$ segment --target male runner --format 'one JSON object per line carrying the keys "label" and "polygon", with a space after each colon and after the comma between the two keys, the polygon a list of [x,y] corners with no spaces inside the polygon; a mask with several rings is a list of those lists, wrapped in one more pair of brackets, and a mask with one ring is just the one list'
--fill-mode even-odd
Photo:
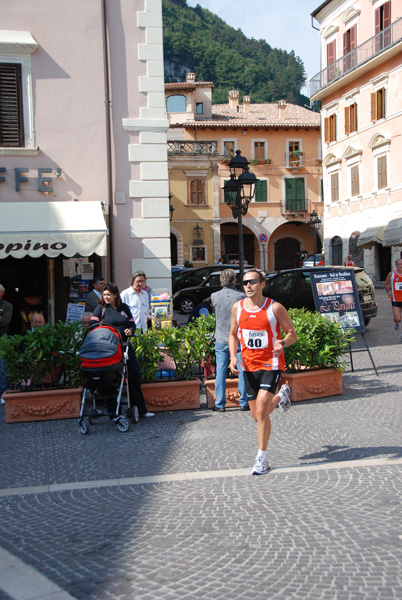
{"label": "male runner", "polygon": [[[249,270],[244,276],[243,282],[246,298],[233,304],[229,344],[231,358],[230,367],[233,373],[238,373],[236,353],[239,339],[241,344],[241,356],[244,368],[244,374],[250,411],[258,426],[258,442],[259,448],[252,474],[261,475],[270,471],[266,452],[271,430],[270,415],[278,403],[290,404],[289,396],[290,388],[284,385],[276,396],[276,389],[285,366],[283,348],[296,342],[297,336],[292,323],[286,310],[281,304],[263,296],[265,281],[263,274],[257,270]],[[285,337],[281,341],[281,329],[285,332]]]}
{"label": "male runner", "polygon": [[[400,325],[402,313],[402,258],[395,260],[396,269],[388,274],[384,283],[384,287],[391,300],[394,320],[394,327],[395,331],[398,331]],[[402,335],[401,340],[402,342]]]}

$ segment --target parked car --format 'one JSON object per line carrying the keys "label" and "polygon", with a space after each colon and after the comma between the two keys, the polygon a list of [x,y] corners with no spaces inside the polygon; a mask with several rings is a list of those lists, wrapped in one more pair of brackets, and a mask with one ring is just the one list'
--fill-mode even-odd
{"label": "parked car", "polygon": [[315,255],[309,255],[305,260],[301,262],[301,266],[304,267],[324,266],[325,263],[323,254],[317,254]]}
{"label": "parked car", "polygon": [[378,307],[375,298],[375,291],[374,286],[370,278],[362,268],[356,267],[329,266],[321,267],[316,267],[305,267],[283,271],[268,278],[264,290],[264,295],[269,297],[281,303],[286,309],[295,308],[305,308],[311,311],[315,312],[315,306],[311,282],[310,272],[328,272],[334,270],[340,271],[353,269],[364,322],[366,326],[377,314]]}
{"label": "parked car", "polygon": [[196,286],[200,286],[202,282],[206,280],[211,273],[220,273],[223,269],[238,267],[238,265],[228,264],[220,264],[216,265],[209,265],[202,267],[189,269],[183,272],[175,274],[172,278],[172,290],[173,294],[182,289]]}
{"label": "parked car", "polygon": [[176,273],[181,273],[186,270],[190,270],[182,265],[172,265],[171,268],[172,275]]}

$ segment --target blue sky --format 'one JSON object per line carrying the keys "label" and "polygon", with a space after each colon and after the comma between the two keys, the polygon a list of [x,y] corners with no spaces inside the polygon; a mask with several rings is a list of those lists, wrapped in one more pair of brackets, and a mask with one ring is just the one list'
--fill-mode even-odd
{"label": "blue sky", "polygon": [[[248,38],[263,39],[271,46],[289,51],[294,50],[296,55],[300,57],[303,62],[309,79],[320,71],[320,35],[318,31],[312,28],[310,14],[321,4],[323,0],[282,0],[282,2],[275,2],[271,0],[224,0],[187,0],[187,4],[194,7],[198,4],[216,14],[228,24],[236,29],[241,29]],[[315,20],[314,25],[318,25]]]}

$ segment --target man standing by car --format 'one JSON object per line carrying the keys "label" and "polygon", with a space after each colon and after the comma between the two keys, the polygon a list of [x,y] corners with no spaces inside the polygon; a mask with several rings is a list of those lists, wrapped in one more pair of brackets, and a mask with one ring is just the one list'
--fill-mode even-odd
{"label": "man standing by car", "polygon": [[[395,260],[396,269],[388,274],[384,283],[384,287],[390,298],[392,306],[394,321],[394,327],[395,331],[398,331],[400,325],[402,313],[402,258]],[[401,340],[402,342],[402,335]]]}
{"label": "man standing by car", "polygon": [[[229,317],[234,303],[240,299],[245,298],[245,294],[235,289],[236,279],[236,272],[229,268],[222,271],[220,275],[220,282],[223,289],[212,294],[211,301],[216,315],[215,338],[216,373],[215,386],[215,403],[213,410],[220,412],[225,412],[226,396],[226,380],[227,370],[230,359],[229,345],[230,321]],[[246,411],[249,409],[243,372],[240,368],[238,381],[239,403],[241,410]],[[240,345],[238,344],[236,352],[238,358],[240,361]]]}
{"label": "man standing by car", "polygon": [[130,287],[124,290],[121,294],[122,303],[123,302],[128,305],[130,309],[135,322],[137,332],[143,332],[147,331],[148,325],[148,321],[151,317],[150,312],[149,298],[147,293],[143,288],[147,278],[143,271],[138,270],[133,272],[130,279]]}
{"label": "man standing by car", "polygon": [[[233,304],[229,342],[230,356],[230,367],[233,373],[237,373],[237,347],[239,338],[241,345],[241,356],[243,364],[249,405],[252,415],[258,426],[258,450],[252,475],[265,475],[270,469],[267,456],[267,448],[271,430],[270,414],[279,403],[289,404],[289,386],[283,385],[279,393],[275,394],[282,372],[285,367],[284,348],[296,342],[297,336],[292,323],[286,310],[281,304],[263,296],[265,281],[263,274],[256,270],[248,270],[244,276],[243,283],[247,298]],[[281,329],[286,334],[281,340]]]}

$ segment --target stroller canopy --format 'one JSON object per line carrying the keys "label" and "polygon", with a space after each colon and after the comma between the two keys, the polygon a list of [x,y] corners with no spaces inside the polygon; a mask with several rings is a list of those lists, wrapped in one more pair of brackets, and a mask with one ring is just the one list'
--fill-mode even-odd
{"label": "stroller canopy", "polygon": [[79,355],[82,360],[82,367],[87,368],[96,368],[109,366],[121,362],[123,358],[122,340],[119,331],[112,326],[100,324],[94,328],[88,330],[82,345],[79,351]]}

